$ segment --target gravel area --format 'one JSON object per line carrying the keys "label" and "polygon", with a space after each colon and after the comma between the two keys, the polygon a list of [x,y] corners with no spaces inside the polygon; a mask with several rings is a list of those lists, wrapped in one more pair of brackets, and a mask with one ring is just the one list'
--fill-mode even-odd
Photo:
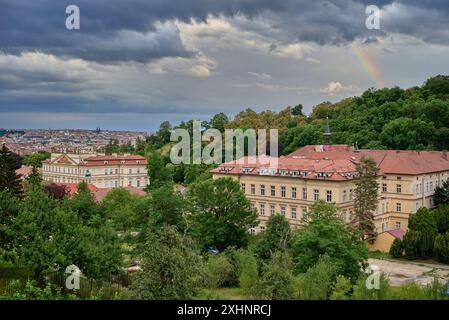
{"label": "gravel area", "polygon": [[399,286],[408,281],[414,281],[422,285],[427,285],[433,281],[433,274],[436,274],[440,280],[445,282],[449,281],[449,265],[434,264],[426,263],[387,260],[373,259],[369,259],[368,261],[370,265],[378,267],[381,272],[385,273],[388,277],[392,286]]}

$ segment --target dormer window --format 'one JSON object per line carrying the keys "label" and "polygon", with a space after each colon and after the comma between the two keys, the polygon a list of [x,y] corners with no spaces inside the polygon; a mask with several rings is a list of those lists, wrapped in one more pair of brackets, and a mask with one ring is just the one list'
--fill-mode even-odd
{"label": "dormer window", "polygon": [[104,162],[105,165],[109,163],[108,162],[106,159]]}
{"label": "dormer window", "polygon": [[252,172],[253,168],[243,168],[243,173],[248,174],[251,172]]}

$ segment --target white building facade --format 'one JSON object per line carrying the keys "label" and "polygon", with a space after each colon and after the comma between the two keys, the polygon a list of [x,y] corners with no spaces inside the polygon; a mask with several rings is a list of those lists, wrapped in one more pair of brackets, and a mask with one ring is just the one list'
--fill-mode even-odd
{"label": "white building facade", "polygon": [[147,162],[144,156],[125,154],[126,155],[75,154],[69,154],[53,153],[51,158],[43,162],[42,169],[42,174],[43,180],[56,183],[79,183],[83,181],[94,185],[98,188],[112,188],[132,186],[143,189],[150,183],[146,168]]}

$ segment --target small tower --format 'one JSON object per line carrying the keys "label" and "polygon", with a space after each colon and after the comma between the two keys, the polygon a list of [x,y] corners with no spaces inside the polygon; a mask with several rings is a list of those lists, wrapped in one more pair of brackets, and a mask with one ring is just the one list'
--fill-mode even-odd
{"label": "small tower", "polygon": [[324,130],[323,137],[324,145],[328,146],[331,145],[331,131],[329,123],[329,120],[327,116],[326,120],[326,124]]}

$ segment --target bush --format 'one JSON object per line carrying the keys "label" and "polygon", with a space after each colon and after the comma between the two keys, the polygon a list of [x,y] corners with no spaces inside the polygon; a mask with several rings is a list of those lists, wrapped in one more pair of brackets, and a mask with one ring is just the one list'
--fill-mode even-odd
{"label": "bush", "polygon": [[331,260],[328,256],[321,256],[319,259],[317,264],[309,268],[305,273],[298,275],[294,283],[295,295],[296,299],[309,300],[326,300],[330,295],[335,277],[335,269],[336,269]]}
{"label": "bush", "polygon": [[367,286],[366,282],[369,275],[365,275],[359,278],[354,288],[353,299],[358,300],[386,300],[389,296],[390,286],[387,278],[382,272],[379,277],[379,289],[374,288],[370,289]]}
{"label": "bush", "polygon": [[404,249],[403,246],[402,240],[398,238],[396,238],[393,242],[390,249],[389,254],[395,258],[399,258],[403,256]]}
{"label": "bush", "polygon": [[404,234],[403,242],[404,250],[406,258],[410,260],[414,260],[417,259],[418,255],[418,243],[420,236],[420,235],[419,231],[410,230],[409,229],[405,235]]}
{"label": "bush", "polygon": [[233,271],[234,267],[227,257],[223,252],[219,254],[215,255],[210,254],[205,265],[205,270],[206,283],[207,287],[212,288],[217,288],[222,286],[226,282]]}
{"label": "bush", "polygon": [[442,234],[438,235],[435,239],[434,246],[434,254],[436,259],[441,262],[445,263],[449,263],[449,232],[444,233],[446,234]]}
{"label": "bush", "polygon": [[259,282],[258,266],[257,261],[253,254],[246,250],[239,250],[236,255],[238,264],[238,270],[239,280],[240,286],[246,296],[254,298],[259,296],[258,286]]}
{"label": "bush", "polygon": [[259,283],[259,288],[261,297],[274,300],[282,300],[291,299],[293,295],[293,287],[292,262],[290,256],[285,252],[278,251],[273,254],[271,261],[263,269],[263,273],[262,278]]}
{"label": "bush", "polygon": [[415,282],[413,281],[409,281],[399,287],[392,290],[389,298],[393,300],[424,300],[428,299],[428,296],[423,288]]}
{"label": "bush", "polygon": [[349,300],[350,298],[350,293],[352,289],[351,281],[343,276],[339,275],[336,279],[333,291],[331,296],[331,300]]}

